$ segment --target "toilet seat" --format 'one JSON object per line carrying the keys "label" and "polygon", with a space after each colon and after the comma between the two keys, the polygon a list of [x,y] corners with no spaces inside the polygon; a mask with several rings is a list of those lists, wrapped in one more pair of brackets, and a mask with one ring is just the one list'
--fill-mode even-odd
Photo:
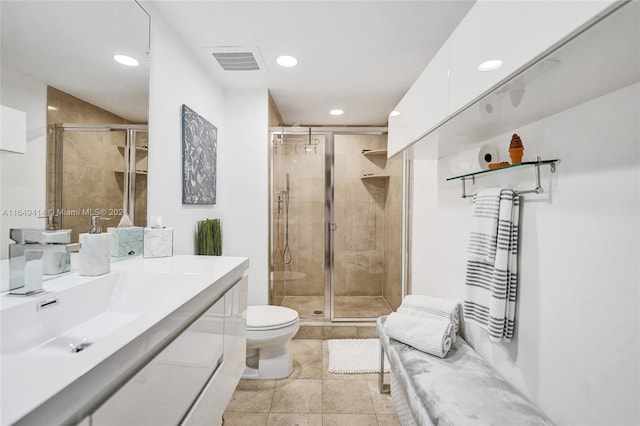
{"label": "toilet seat", "polygon": [[247,330],[251,330],[256,331],[277,329],[287,327],[295,323],[300,319],[297,311],[286,307],[270,305],[252,305],[247,307]]}

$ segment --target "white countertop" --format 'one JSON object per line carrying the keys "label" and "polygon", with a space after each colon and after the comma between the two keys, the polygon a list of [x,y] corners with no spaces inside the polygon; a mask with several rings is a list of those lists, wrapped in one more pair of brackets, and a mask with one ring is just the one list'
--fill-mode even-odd
{"label": "white countertop", "polygon": [[[117,331],[100,337],[90,348],[76,354],[50,355],[43,351],[28,353],[8,353],[3,349],[0,360],[1,384],[0,421],[3,426],[22,421],[33,424],[40,419],[48,424],[58,424],[66,419],[82,420],[79,416],[116,388],[133,369],[140,368],[141,359],[147,360],[177,336],[185,323],[193,320],[208,306],[223,295],[248,269],[248,259],[238,257],[182,256],[146,259],[137,256],[126,260],[113,263],[109,274],[132,272],[136,274],[155,273],[167,279],[157,285],[159,290],[168,286],[179,286],[179,290],[172,289],[170,297],[162,298],[160,294],[141,295],[162,302],[149,309],[145,309]],[[91,285],[91,281],[101,277],[80,277],[73,270],[70,274],[44,282],[45,292],[35,296],[23,297],[0,295],[0,308],[4,310],[24,304],[33,304],[54,297],[61,292],[80,285]],[[21,324],[3,323],[2,328],[11,327],[12,331]],[[56,309],[64,309],[64,299]]]}

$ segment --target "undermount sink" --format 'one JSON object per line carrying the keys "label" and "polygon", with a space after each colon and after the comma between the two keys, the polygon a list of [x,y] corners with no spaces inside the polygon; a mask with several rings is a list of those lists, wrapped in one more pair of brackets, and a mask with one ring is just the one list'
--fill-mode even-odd
{"label": "undermount sink", "polygon": [[164,310],[171,310],[175,300],[199,278],[197,274],[156,273],[129,271],[114,271],[105,275],[91,279],[76,277],[78,284],[58,291],[48,291],[33,299],[4,309],[0,313],[0,353],[6,354],[74,356],[84,350],[88,351],[104,337],[111,335],[137,319],[150,314],[157,314]]}

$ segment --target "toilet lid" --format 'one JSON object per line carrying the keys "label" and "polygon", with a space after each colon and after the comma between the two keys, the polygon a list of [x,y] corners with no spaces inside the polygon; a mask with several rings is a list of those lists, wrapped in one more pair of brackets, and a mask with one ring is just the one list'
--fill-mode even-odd
{"label": "toilet lid", "polygon": [[274,328],[286,326],[298,320],[298,312],[290,308],[272,305],[254,305],[247,307],[247,328],[258,329]]}

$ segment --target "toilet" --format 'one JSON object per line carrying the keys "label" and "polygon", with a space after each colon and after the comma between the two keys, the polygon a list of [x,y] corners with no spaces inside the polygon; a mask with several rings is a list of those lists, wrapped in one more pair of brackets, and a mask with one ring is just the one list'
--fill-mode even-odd
{"label": "toilet", "polygon": [[246,346],[247,350],[246,366],[243,379],[273,379],[289,377],[293,368],[289,347],[289,343],[299,329],[300,322],[298,312],[290,308],[271,305],[248,306],[246,318],[247,326]]}

